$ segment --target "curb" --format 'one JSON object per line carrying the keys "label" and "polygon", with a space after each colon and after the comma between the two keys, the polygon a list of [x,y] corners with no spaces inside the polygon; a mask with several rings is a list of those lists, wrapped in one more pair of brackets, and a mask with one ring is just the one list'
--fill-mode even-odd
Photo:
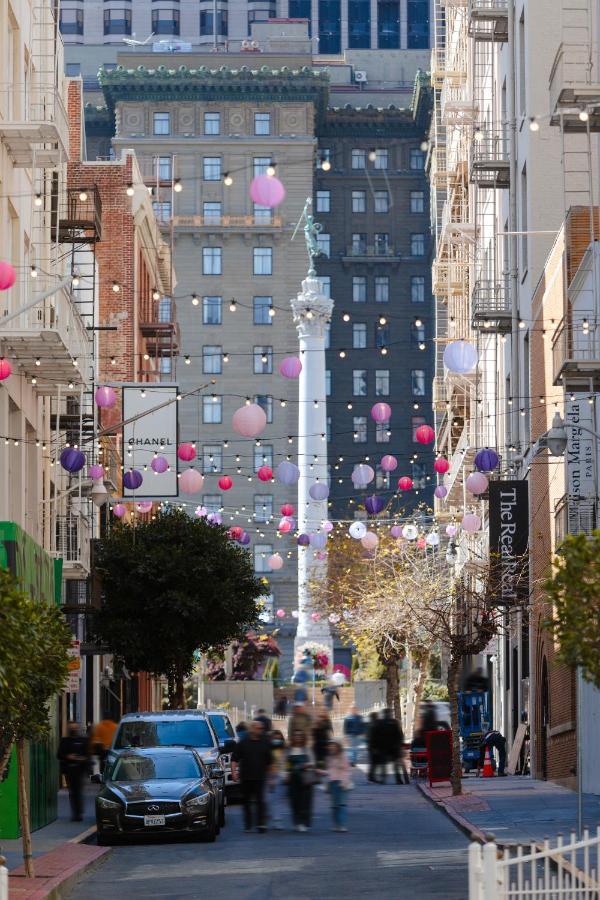
{"label": "curb", "polygon": [[416,786],[423,796],[427,798],[432,805],[440,810],[464,833],[473,840],[483,844],[487,843],[487,838],[485,833],[480,829],[454,810],[448,807],[441,798],[439,799],[435,798],[423,784],[417,782]]}

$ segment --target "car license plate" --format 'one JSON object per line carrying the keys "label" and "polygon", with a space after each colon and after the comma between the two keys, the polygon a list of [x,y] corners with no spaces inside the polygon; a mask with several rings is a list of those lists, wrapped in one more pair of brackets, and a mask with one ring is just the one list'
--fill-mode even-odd
{"label": "car license plate", "polygon": [[165,815],[144,815],[144,826],[165,826]]}

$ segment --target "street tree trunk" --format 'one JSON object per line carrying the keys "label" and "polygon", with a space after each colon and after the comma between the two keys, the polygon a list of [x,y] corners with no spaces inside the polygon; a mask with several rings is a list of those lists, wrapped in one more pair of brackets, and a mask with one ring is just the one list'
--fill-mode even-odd
{"label": "street tree trunk", "polygon": [[394,717],[401,722],[401,709],[399,684],[398,661],[394,660],[388,660],[385,664],[386,696],[386,706],[391,709]]}
{"label": "street tree trunk", "polygon": [[422,654],[420,658],[419,672],[414,691],[414,702],[413,713],[412,732],[414,736],[416,725],[418,720],[419,706],[423,692],[425,683],[429,672],[430,652]]}
{"label": "street tree trunk", "polygon": [[27,790],[25,771],[26,758],[25,743],[23,740],[18,740],[16,745],[17,753],[18,785],[18,800],[19,816],[22,834],[23,856],[25,873],[26,877],[31,878],[35,877],[33,862],[30,822],[29,800]]}
{"label": "street tree trunk", "polygon": [[186,709],[184,685],[184,677],[182,673],[178,671],[175,681],[175,709]]}
{"label": "street tree trunk", "polygon": [[176,692],[175,679],[172,673],[169,673],[167,679],[168,701],[168,708],[172,710],[177,708],[176,703]]}
{"label": "street tree trunk", "polygon": [[452,736],[452,767],[451,778],[452,792],[454,796],[462,794],[462,765],[460,747],[460,740],[458,714],[458,695],[460,672],[460,667],[461,659],[451,656],[448,672],[448,679],[447,684],[450,704]]}

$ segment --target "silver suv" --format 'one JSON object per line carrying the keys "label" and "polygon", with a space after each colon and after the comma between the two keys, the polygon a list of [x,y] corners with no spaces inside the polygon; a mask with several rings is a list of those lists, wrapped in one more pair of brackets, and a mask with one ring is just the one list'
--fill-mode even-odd
{"label": "silver suv", "polygon": [[239,783],[234,782],[232,776],[231,757],[233,746],[237,741],[234,728],[226,711],[221,709],[203,710],[217,737],[221,751],[221,759],[223,763],[225,771],[225,792],[228,799],[239,796],[240,792]]}

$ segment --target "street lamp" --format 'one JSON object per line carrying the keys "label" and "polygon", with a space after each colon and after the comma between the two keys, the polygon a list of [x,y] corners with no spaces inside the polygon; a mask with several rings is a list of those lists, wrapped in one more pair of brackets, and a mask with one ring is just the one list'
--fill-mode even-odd
{"label": "street lamp", "polygon": [[[559,457],[564,455],[568,442],[568,436],[565,423],[558,411],[554,415],[551,428],[539,437],[535,446],[533,456],[539,455],[544,449],[548,449],[550,455]],[[596,434],[583,426],[576,426],[596,436]]]}

